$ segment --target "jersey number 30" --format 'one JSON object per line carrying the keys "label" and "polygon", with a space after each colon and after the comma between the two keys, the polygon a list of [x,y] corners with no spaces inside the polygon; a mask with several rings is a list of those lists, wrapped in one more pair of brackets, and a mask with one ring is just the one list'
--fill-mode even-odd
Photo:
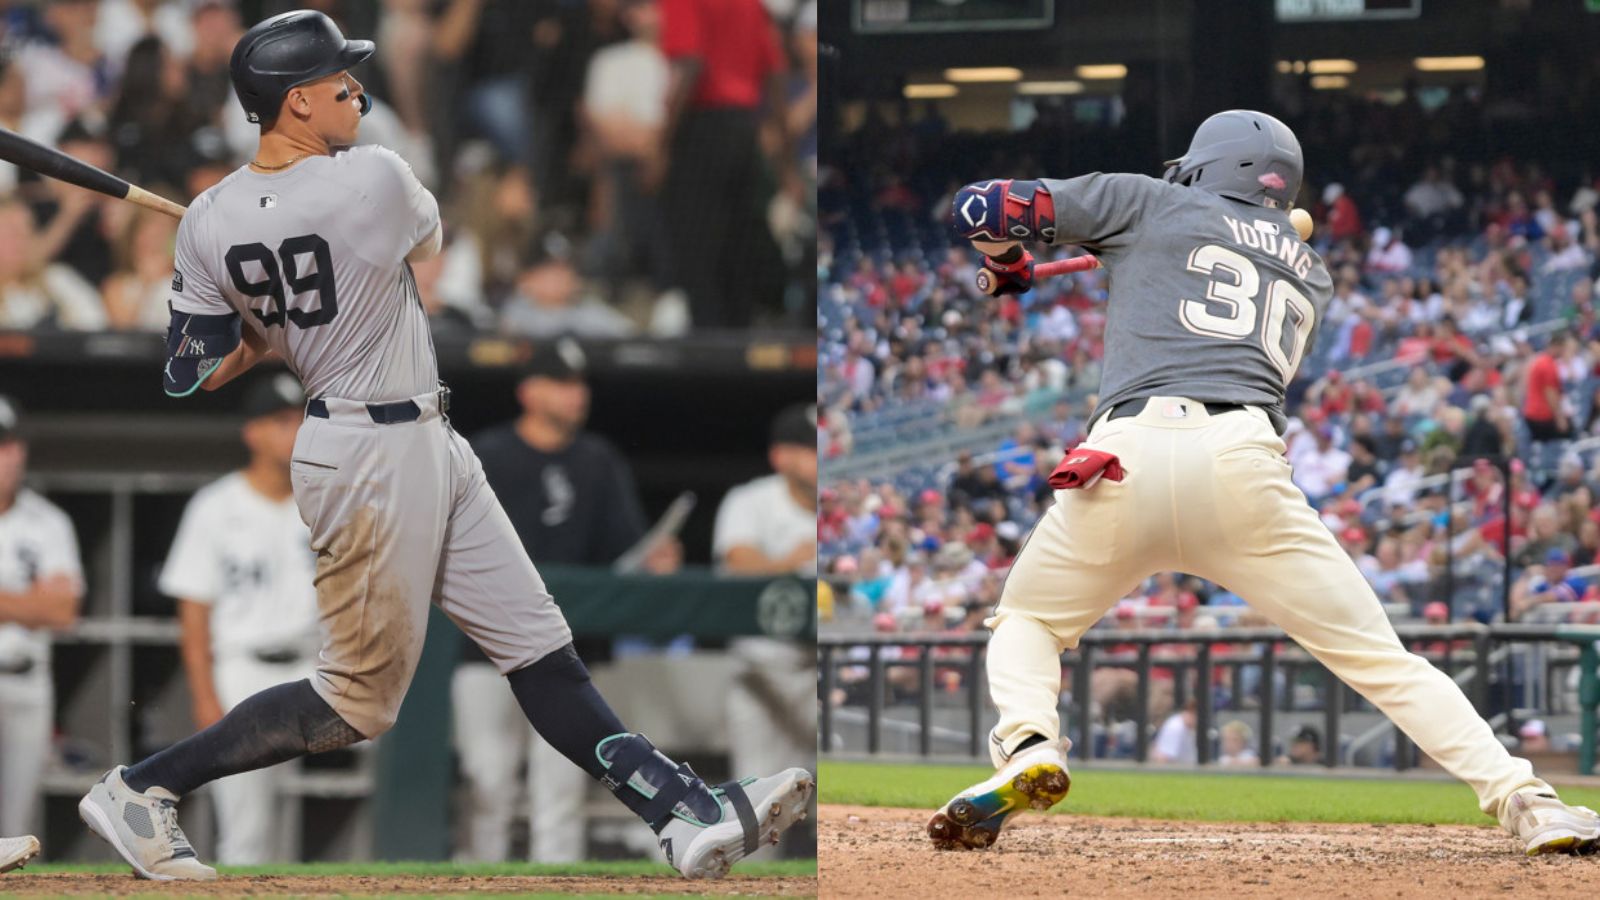
{"label": "jersey number 30", "polygon": [[[271,298],[265,312],[251,307],[251,312],[266,326],[284,326],[286,320],[302,328],[316,327],[332,321],[338,309],[331,256],[328,243],[317,234],[308,234],[285,239],[280,245],[276,255],[261,242],[231,246],[224,257],[235,289],[247,296]],[[319,301],[316,308],[295,308],[289,304],[289,299],[315,293]],[[266,275],[264,280],[250,281],[242,270],[245,262],[256,262]],[[310,254],[315,266],[315,272],[301,274],[298,258]]]}
{"label": "jersey number 30", "polygon": [[1314,306],[1292,283],[1282,279],[1274,280],[1266,291],[1266,315],[1261,317],[1256,298],[1259,292],[1261,278],[1257,267],[1245,256],[1224,246],[1209,243],[1196,248],[1189,256],[1187,270],[1210,277],[1204,300],[1180,299],[1180,319],[1185,327],[1195,333],[1230,340],[1243,340],[1258,335],[1264,350],[1287,384],[1299,366],[1314,320]]}

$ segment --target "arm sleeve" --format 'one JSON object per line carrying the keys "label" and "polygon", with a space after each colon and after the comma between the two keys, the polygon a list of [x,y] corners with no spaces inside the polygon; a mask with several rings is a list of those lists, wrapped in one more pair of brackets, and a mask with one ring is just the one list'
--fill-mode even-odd
{"label": "arm sleeve", "polygon": [[48,526],[53,535],[52,539],[43,543],[40,574],[44,576],[65,575],[73,577],[81,586],[83,582],[83,570],[74,528],[70,519],[64,512],[53,510]]}
{"label": "arm sleeve", "polygon": [[749,505],[741,488],[735,488],[724,500],[718,510],[714,526],[713,543],[714,562],[719,563],[733,547],[753,543],[750,535],[753,531]]}
{"label": "arm sleeve", "polygon": [[221,580],[218,568],[219,557],[211,545],[210,536],[212,532],[206,494],[194,496],[188,505],[160,576],[159,585],[161,592],[169,596],[206,604],[214,602],[220,592]]}
{"label": "arm sleeve", "polygon": [[661,4],[661,30],[660,47],[663,54],[669,60],[700,57],[704,55],[703,39],[699,19],[699,0],[664,0]]}
{"label": "arm sleeve", "polygon": [[364,145],[350,151],[348,173],[364,207],[358,251],[366,261],[379,265],[399,263],[440,225],[440,213],[437,200],[417,178],[409,165],[397,153],[377,145]]}
{"label": "arm sleeve", "polygon": [[174,275],[169,292],[172,309],[176,312],[201,315],[223,315],[234,312],[205,264],[208,260],[199,233],[203,227],[201,215],[192,212],[180,221],[175,244]]}
{"label": "arm sleeve", "polygon": [[1075,244],[1097,249],[1111,249],[1132,244],[1148,210],[1159,202],[1159,195],[1169,185],[1146,176],[1120,173],[1116,174],[1094,173],[1065,180],[1041,179],[1041,183],[1049,190],[1054,205],[1056,220],[1055,244]]}

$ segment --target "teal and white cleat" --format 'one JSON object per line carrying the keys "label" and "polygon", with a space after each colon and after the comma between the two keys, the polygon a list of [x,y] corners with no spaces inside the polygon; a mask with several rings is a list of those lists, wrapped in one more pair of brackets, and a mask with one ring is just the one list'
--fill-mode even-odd
{"label": "teal and white cleat", "polygon": [[992,777],[961,792],[936,813],[926,828],[936,849],[984,849],[994,844],[1006,823],[1014,813],[1028,809],[1044,811],[1061,801],[1070,790],[1070,777],[1065,759],[1064,743],[1048,743],[1035,746],[1013,758]]}

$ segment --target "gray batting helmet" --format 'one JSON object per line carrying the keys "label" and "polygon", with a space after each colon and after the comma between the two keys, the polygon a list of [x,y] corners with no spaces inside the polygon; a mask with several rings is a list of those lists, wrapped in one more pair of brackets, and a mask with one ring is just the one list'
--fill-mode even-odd
{"label": "gray batting helmet", "polygon": [[1167,162],[1165,180],[1204,189],[1223,196],[1263,206],[1289,209],[1299,190],[1303,176],[1303,155],[1297,138],[1285,124],[1270,115],[1250,110],[1230,110],[1210,116],[1198,127],[1184,156]]}
{"label": "gray batting helmet", "polygon": [[[230,63],[230,74],[237,95],[251,122],[270,122],[277,117],[284,97],[290,89],[351,67],[369,58],[376,51],[373,42],[365,40],[346,40],[334,22],[323,13],[311,10],[295,10],[266,19],[247,31],[234,48]],[[370,107],[370,101],[362,94],[363,116]]]}

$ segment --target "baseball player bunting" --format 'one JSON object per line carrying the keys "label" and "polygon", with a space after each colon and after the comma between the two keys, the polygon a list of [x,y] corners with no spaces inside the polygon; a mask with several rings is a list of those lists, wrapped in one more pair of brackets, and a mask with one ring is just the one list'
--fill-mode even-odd
{"label": "baseball player bunting", "polygon": [[505,675],[524,712],[542,736],[654,828],[669,862],[687,877],[715,877],[804,816],[812,788],[811,775],[800,768],[712,787],[619,723],[572,648],[569,629],[488,484],[473,449],[449,425],[425,312],[418,302],[407,262],[440,252],[440,219],[436,200],[397,155],[379,147],[352,147],[369,100],[347,69],[375,52],[370,41],[348,41],[322,13],[302,10],[275,16],[247,31],[232,54],[231,75],[242,105],[263,130],[257,157],[194,201],[178,230],[166,390],[176,396],[219,385],[246,370],[268,349],[283,357],[310,395],[290,463],[294,500],[310,532],[323,645],[313,678],[271,688],[246,697],[216,724],[132,767],[112,769],[82,798],[79,815],[143,877],[162,880],[214,878],[177,827],[176,799],[212,780],[375,737],[391,728],[420,656],[430,603],[440,605]]}
{"label": "baseball player bunting", "polygon": [[[1000,718],[989,743],[997,775],[959,793],[933,816],[927,830],[936,847],[987,847],[1017,809],[1049,807],[1064,798],[1070,785],[1057,713],[1061,652],[1143,579],[1161,570],[1193,573],[1241,595],[1392,720],[1425,752],[1476,791],[1482,811],[1494,815],[1527,854],[1585,849],[1600,840],[1600,817],[1585,808],[1565,806],[1524,760],[1511,757],[1450,678],[1404,649],[1367,582],[1293,484],[1284,454],[1284,394],[1332,291],[1323,260],[1301,240],[1288,213],[1303,177],[1299,142],[1282,122],[1256,111],[1228,111],[1205,120],[1184,156],[1169,163],[1163,180],[1128,174],[1092,174],[1065,180],[980,182],[957,192],[953,219],[960,234],[985,244],[1022,240],[1083,245],[1111,272],[1102,392],[1086,441],[1056,474],[1056,502],[1038,521],[1004,584],[987,656],[989,685]],[[1049,208],[1054,222],[1043,223],[1033,211]]]}

